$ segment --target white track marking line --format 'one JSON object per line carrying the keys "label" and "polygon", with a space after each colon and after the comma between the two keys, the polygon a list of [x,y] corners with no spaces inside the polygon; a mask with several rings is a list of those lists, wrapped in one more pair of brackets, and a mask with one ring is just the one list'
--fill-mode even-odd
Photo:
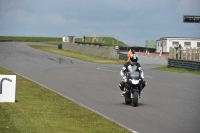
{"label": "white track marking line", "polygon": [[[97,68],[97,70],[109,71],[112,72],[119,73],[121,72],[117,71],[107,69],[105,68],[109,68],[121,66],[122,65],[120,65],[116,66],[106,67]],[[145,76],[143,77],[154,78],[150,76],[149,76]]]}
{"label": "white track marking line", "polygon": [[110,70],[101,68],[96,68],[99,70],[108,71],[120,73],[119,71]]}
{"label": "white track marking line", "polygon": [[105,68],[109,68],[118,67],[120,66],[121,67],[123,65],[116,65],[114,66],[106,67],[96,68],[99,70],[109,71],[114,72],[121,73],[119,71],[109,70]]}
{"label": "white track marking line", "polygon": [[143,77],[154,78],[150,76],[149,76],[145,76]]}
{"label": "white track marking line", "polygon": [[124,65],[116,65],[114,66],[102,67],[100,68],[109,68],[116,67],[120,67],[118,66],[122,67]]}

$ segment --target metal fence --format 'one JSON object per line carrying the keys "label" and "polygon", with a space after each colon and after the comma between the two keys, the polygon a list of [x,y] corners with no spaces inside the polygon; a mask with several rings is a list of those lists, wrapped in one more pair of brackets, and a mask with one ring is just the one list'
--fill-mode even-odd
{"label": "metal fence", "polygon": [[126,54],[124,53],[119,53],[119,59],[123,60],[127,60],[127,52]]}
{"label": "metal fence", "polygon": [[120,53],[122,51],[126,51],[126,53],[129,49],[130,48],[136,52],[140,52],[138,51],[142,52],[146,52],[146,51],[150,53],[152,53],[156,52],[156,49],[154,48],[141,47],[137,46],[133,46],[131,47],[119,47]]}
{"label": "metal fence", "polygon": [[168,67],[173,67],[182,68],[195,70],[199,70],[200,72],[200,61],[185,60],[177,59],[168,59]]}
{"label": "metal fence", "polygon": [[169,52],[169,58],[172,59],[182,59],[187,60],[200,61],[200,48],[191,48],[191,47],[184,49],[186,50],[179,49],[181,48],[175,49],[174,47],[170,47]]}

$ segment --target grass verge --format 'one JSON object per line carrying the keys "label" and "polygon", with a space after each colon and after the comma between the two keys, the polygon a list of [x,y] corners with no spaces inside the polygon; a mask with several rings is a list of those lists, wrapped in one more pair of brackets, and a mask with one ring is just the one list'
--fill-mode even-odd
{"label": "grass verge", "polygon": [[[25,36],[0,36],[0,41],[5,41],[22,42],[40,42],[48,44],[53,44],[58,45],[62,43],[62,37],[41,37]],[[127,46],[124,42],[116,40],[115,38],[111,37],[99,37],[98,36],[99,40],[98,42],[104,44],[102,45],[111,46],[116,46],[118,43],[118,46]],[[86,37],[86,38],[85,42],[89,42],[91,43],[93,39],[93,37]],[[82,42],[82,38],[75,38],[75,41]]]}
{"label": "grass verge", "polygon": [[[29,132],[40,133],[79,133],[103,133],[107,132],[112,133],[123,133],[128,131],[112,122],[111,122],[89,110],[78,105],[45,88],[44,88],[17,75],[16,92],[16,103],[0,103],[0,132],[5,133],[25,133]],[[0,74],[6,74],[10,75],[14,73],[12,73],[0,67]]]}
{"label": "grass verge", "polygon": [[125,62],[124,60],[114,59],[110,59],[102,57],[90,55],[88,54],[84,54],[76,52],[74,52],[66,50],[61,50],[55,47],[44,46],[40,46],[32,45],[29,44],[28,46],[32,47],[32,48],[44,51],[49,52],[56,54],[59,54],[60,55],[69,57],[81,60],[94,63],[107,64],[124,64]]}
{"label": "grass verge", "polygon": [[0,36],[0,41],[6,41],[21,42],[41,42],[49,44],[53,44],[58,45],[62,43],[62,38],[60,37],[33,37],[17,36]]}
{"label": "grass verge", "polygon": [[161,67],[153,68],[155,70],[169,71],[172,72],[184,73],[191,74],[200,75],[200,71],[194,70],[192,70],[180,68],[170,67],[165,66]]}

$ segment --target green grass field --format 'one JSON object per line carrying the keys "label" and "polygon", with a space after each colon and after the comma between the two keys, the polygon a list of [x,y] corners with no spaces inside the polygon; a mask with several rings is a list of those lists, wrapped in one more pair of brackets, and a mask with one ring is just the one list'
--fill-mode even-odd
{"label": "green grass field", "polygon": [[169,71],[171,72],[184,73],[191,74],[200,75],[200,71],[194,70],[192,70],[180,68],[171,67],[163,66],[164,67],[152,68],[155,70]]}
{"label": "green grass field", "polygon": [[[49,44],[53,44],[58,45],[62,43],[62,37],[28,37],[12,36],[0,36],[0,41],[7,41],[24,42],[40,42]],[[98,36],[99,40],[98,42],[101,43],[106,46],[116,46],[117,42],[117,40],[115,38],[109,37],[99,37]],[[91,44],[93,37],[86,37],[86,41],[84,42],[90,42]],[[118,41],[118,47],[119,46],[127,46],[126,44],[121,41]],[[82,42],[82,38],[76,38],[76,41],[81,42]]]}
{"label": "green grass field", "polygon": [[[128,131],[112,122],[111,122],[104,118],[87,109],[82,107],[63,97],[24,78],[17,75],[16,92],[16,103],[0,103],[0,133],[128,133]],[[0,74],[13,75],[13,73],[4,69],[0,67]]]}
{"label": "green grass field", "polygon": [[[126,44],[121,41],[116,41],[118,40],[112,37],[98,37],[99,39],[98,38],[98,43],[101,43],[107,46],[116,46],[118,42],[118,46],[128,46]],[[85,42],[87,42],[91,43],[93,38],[94,37],[86,37]],[[76,41],[81,42],[82,42],[82,38],[76,38]]]}

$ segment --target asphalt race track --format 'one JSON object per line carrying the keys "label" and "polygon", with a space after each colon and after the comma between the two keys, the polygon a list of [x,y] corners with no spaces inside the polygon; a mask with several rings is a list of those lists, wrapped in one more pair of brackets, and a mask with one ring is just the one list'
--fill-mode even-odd
{"label": "asphalt race track", "polygon": [[147,87],[145,87],[144,92],[141,99],[139,99],[139,107],[134,107],[124,104],[124,98],[119,96],[121,92],[118,85],[121,80],[119,72],[123,65],[105,65],[89,63],[49,53],[36,50],[29,47],[24,43],[4,42],[0,42],[0,66],[15,73],[25,77],[39,84],[44,86],[53,91],[58,93],[63,96],[109,119],[134,132],[145,133],[200,133],[200,77],[199,75],[183,74],[153,70],[148,68],[159,66],[167,65],[167,61],[164,59],[155,59],[148,57],[139,57],[139,62],[141,63],[144,73],[145,79],[148,83]]}

